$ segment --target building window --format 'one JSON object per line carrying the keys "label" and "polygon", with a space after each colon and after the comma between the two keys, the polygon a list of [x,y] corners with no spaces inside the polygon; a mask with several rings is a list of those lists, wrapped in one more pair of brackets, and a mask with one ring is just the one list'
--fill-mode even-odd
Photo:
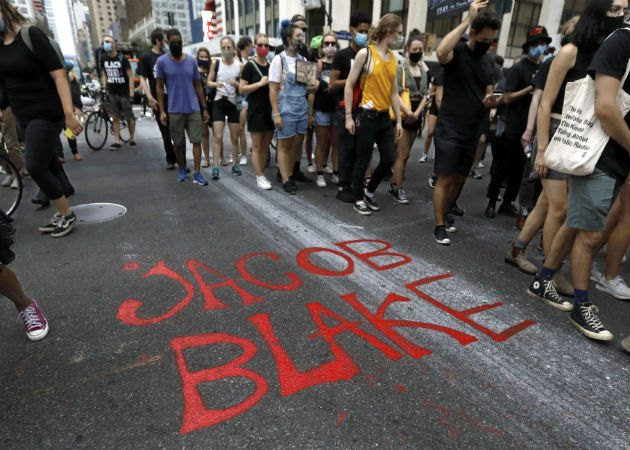
{"label": "building window", "polygon": [[537,25],[540,15],[542,0],[521,0],[514,3],[512,9],[512,19],[508,41],[508,45],[505,56],[509,58],[513,58],[522,54],[522,44],[526,43],[528,30]]}
{"label": "building window", "polygon": [[[407,23],[408,14],[409,0],[382,0],[381,13],[381,17],[388,13],[392,13],[402,17],[403,27],[406,27]],[[404,30],[405,32],[408,30]]]}
{"label": "building window", "polygon": [[373,0],[352,0],[351,3],[351,14],[355,13],[357,11],[363,11],[367,13],[371,18],[372,16],[373,4]]}
{"label": "building window", "polygon": [[[586,8],[590,0],[565,0],[563,12],[561,18],[560,27],[562,27],[564,23],[573,17],[582,14]],[[552,34],[561,32],[559,30],[547,30]]]}
{"label": "building window", "polygon": [[[460,24],[462,20],[460,14],[456,14],[458,15],[449,16],[438,19],[437,20],[427,21],[426,28],[426,32],[436,34],[438,38],[442,38]],[[408,32],[411,30],[404,30]]]}

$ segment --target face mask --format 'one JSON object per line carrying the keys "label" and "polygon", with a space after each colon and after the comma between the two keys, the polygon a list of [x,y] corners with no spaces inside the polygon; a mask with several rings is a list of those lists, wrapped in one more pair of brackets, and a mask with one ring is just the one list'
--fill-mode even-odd
{"label": "face mask", "polygon": [[222,50],[221,54],[224,59],[229,60],[233,58],[234,56],[234,50]]}
{"label": "face mask", "polygon": [[491,45],[491,43],[475,41],[475,47],[472,51],[474,56],[476,57],[480,57],[487,53],[487,52]]}
{"label": "face mask", "polygon": [[267,47],[258,47],[257,46],[256,51],[259,57],[264,58],[268,55],[269,51],[269,48]]}
{"label": "face mask", "polygon": [[400,37],[393,41],[392,40],[391,48],[395,49],[400,48],[401,48],[404,42],[404,39],[401,35]]}
{"label": "face mask", "polygon": [[365,33],[356,33],[355,38],[354,36],[354,41],[358,47],[364,47],[366,44],[368,40],[368,35]]}
{"label": "face mask", "polygon": [[291,47],[294,51],[299,53],[300,49],[301,50],[303,43],[303,41],[299,39],[295,40],[293,40],[290,45],[291,45]]}
{"label": "face mask", "polygon": [[604,23],[605,29],[607,34],[609,34],[620,28],[624,26],[624,16],[620,16],[616,17],[605,17],[604,19]]}
{"label": "face mask", "polygon": [[409,58],[412,62],[417,63],[421,60],[423,53],[424,52],[413,52],[409,54]]}
{"label": "face mask", "polygon": [[103,49],[107,52],[113,51],[112,50],[113,47],[112,44],[108,42],[104,42],[103,45]]}
{"label": "face mask", "polygon": [[533,58],[533,59],[537,59],[541,57],[546,49],[546,45],[539,45],[539,46],[531,48],[530,48],[529,52],[529,56]]}
{"label": "face mask", "polygon": [[210,61],[208,60],[198,60],[198,66],[204,69],[208,69],[210,66]]}
{"label": "face mask", "polygon": [[173,56],[177,58],[181,56],[182,55],[183,45],[181,41],[171,41],[170,46],[170,51]]}
{"label": "face mask", "polygon": [[166,42],[162,47],[163,54],[164,53],[168,53],[170,50],[170,48],[168,44]]}
{"label": "face mask", "polygon": [[323,52],[326,57],[334,56],[336,54],[337,48],[334,46],[327,46],[323,48]]}
{"label": "face mask", "polygon": [[4,32],[4,24],[2,20],[0,20],[0,32]]}

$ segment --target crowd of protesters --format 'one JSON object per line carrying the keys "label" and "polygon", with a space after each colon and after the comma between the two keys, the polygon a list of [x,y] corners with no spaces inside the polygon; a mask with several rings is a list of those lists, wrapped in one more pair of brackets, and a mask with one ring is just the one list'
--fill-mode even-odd
{"label": "crowd of protesters", "polygon": [[[350,16],[350,45],[342,49],[334,32],[315,37],[307,44],[308,23],[301,14],[281,23],[282,45],[272,50],[269,37],[262,33],[235,41],[228,35],[220,39],[221,57],[213,58],[208,48],[200,47],[194,57],[184,53],[180,31],[156,29],[151,35],[152,49],[141,55],[138,73],[148,106],[153,110],[163,141],[167,170],[178,168],[178,181],[186,181],[190,172],[186,162],[186,138],[193,145],[193,183],[209,185],[200,170],[211,166],[211,180],[219,181],[221,167],[231,165],[230,174],[242,176],[241,166],[248,164],[246,130],[251,136],[251,159],[258,188],[266,191],[274,187],[263,171],[271,162],[270,146],[276,138],[277,185],[288,194],[295,195],[299,183],[314,182],[300,167],[303,152],[318,187],[327,188],[327,180],[338,188],[336,196],[364,217],[380,210],[376,196],[379,185],[388,179],[387,193],[399,204],[410,204],[404,187],[405,171],[414,142],[427,129],[420,163],[428,163],[432,144],[436,150],[429,185],[433,189],[434,239],[438,244],[451,245],[457,217],[465,213],[456,203],[469,177],[480,181],[487,144],[493,152],[484,216],[492,220],[498,213],[515,217],[520,229],[504,260],[534,277],[525,293],[558,310],[570,311],[569,320],[583,335],[596,340],[613,340],[588,295],[589,278],[598,290],[623,300],[630,300],[630,289],[618,273],[630,240],[630,128],[615,100],[620,89],[630,93],[630,80],[621,86],[630,60],[630,40],[623,24],[629,17],[627,0],[590,0],[583,14],[568,21],[562,29],[562,49],[548,47],[552,40],[544,26],[532,27],[522,45],[523,52],[506,72],[502,68],[504,59],[495,53],[500,20],[484,0],[474,0],[464,20],[441,40],[436,52],[441,69],[432,72],[424,60],[424,36],[418,29],[405,34],[401,17],[388,13],[374,25],[369,15],[360,11]],[[36,55],[23,44],[20,31],[26,22],[6,0],[0,0],[3,42],[0,46],[0,75],[8,100],[4,125],[15,123],[25,144],[23,165],[19,153],[15,165],[24,166],[58,210],[50,223],[39,229],[59,238],[69,233],[76,219],[68,206],[69,184],[56,149],[50,147],[65,126],[78,135],[82,127],[77,117],[80,103],[75,102],[61,63],[47,38],[33,26],[26,30],[40,49]],[[610,138],[590,175],[569,175],[547,167],[544,155],[561,121],[568,84],[590,77],[594,80],[596,115]],[[131,136],[129,147],[135,147],[133,114],[130,104],[134,90],[128,61],[117,52],[114,37],[104,37],[103,84],[108,91],[115,137],[111,150],[121,149],[119,120],[127,120]],[[11,272],[0,266],[0,281],[5,280],[31,339],[42,339],[49,327],[34,301],[28,302]],[[525,250],[541,229],[545,261],[540,269],[526,257]],[[40,83],[41,102],[25,101],[20,94],[29,83]],[[593,263],[593,257],[606,247],[606,266],[602,273]],[[570,252],[571,282],[560,269]],[[1,184],[9,188],[14,180],[6,179]],[[224,142],[226,121],[230,140]]]}

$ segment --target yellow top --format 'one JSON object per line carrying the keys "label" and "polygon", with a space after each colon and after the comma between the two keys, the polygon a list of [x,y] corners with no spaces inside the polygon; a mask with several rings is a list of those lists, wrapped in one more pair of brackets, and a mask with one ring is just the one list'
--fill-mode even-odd
{"label": "yellow top", "polygon": [[386,61],[380,58],[378,51],[371,44],[369,48],[372,56],[373,66],[372,72],[367,76],[363,89],[361,107],[372,110],[383,111],[389,110],[392,96],[393,84],[396,78],[396,72],[397,68],[395,56],[391,50],[388,50],[390,56],[390,60]]}

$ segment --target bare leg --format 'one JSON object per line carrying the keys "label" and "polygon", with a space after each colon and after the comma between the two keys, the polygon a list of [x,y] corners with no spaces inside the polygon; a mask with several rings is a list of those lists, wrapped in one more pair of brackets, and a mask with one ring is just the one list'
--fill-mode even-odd
{"label": "bare leg", "polygon": [[472,168],[476,168],[483,157],[484,156],[487,143],[487,139],[485,134],[484,134],[480,136],[477,148],[475,157]]}
{"label": "bare leg", "polygon": [[225,125],[225,122],[215,121],[213,124],[213,132],[214,136],[213,143],[213,160],[215,168],[219,168],[220,162],[223,162],[223,133]]}
{"label": "bare leg", "polygon": [[444,216],[458,197],[466,180],[466,175],[451,175],[445,176],[439,175],[433,194],[433,200],[435,220],[436,226],[444,225]]}
{"label": "bare leg", "polygon": [[135,120],[132,116],[127,122],[128,128],[130,135],[130,141],[135,141],[134,136],[135,138]]}
{"label": "bare leg", "polygon": [[392,168],[393,170],[392,182],[399,188],[403,188],[405,169],[409,158],[412,145],[417,135],[417,131],[404,129],[402,137],[397,143],[396,158]]}
{"label": "bare leg", "polygon": [[3,265],[0,269],[0,293],[11,300],[19,311],[27,307],[31,304],[31,299],[24,294],[22,287],[13,271]]}
{"label": "bare leg", "polygon": [[194,173],[196,174],[200,172],[201,158],[201,145],[202,144],[198,143],[197,144],[193,144],[193,153],[194,169]]}
{"label": "bare leg", "polygon": [[230,136],[231,144],[231,152],[233,161],[233,165],[239,165],[239,133],[241,128],[239,123],[228,123],[229,132]]}
{"label": "bare leg", "polygon": [[549,255],[551,250],[552,243],[557,232],[565,221],[566,217],[568,201],[567,184],[567,180],[554,180],[542,179],[543,190],[549,205],[543,229],[543,243],[545,255]]}
{"label": "bare leg", "polygon": [[609,230],[608,221],[604,238],[596,250],[595,254],[600,250],[604,242],[608,242],[606,253],[606,259],[605,276],[607,280],[611,280],[615,278],[619,275],[623,257],[627,249],[630,242],[630,186],[624,183],[607,220],[614,223],[612,230]]}
{"label": "bare leg", "polygon": [[[534,208],[528,216],[520,233],[519,234],[517,239],[525,243],[530,243],[540,228],[543,226],[547,212],[548,204],[544,190],[539,196],[538,200]],[[512,254],[515,258],[518,254],[524,250],[513,246],[512,247]]]}
{"label": "bare leg", "polygon": [[70,209],[69,204],[67,197],[63,196],[59,198],[51,200],[53,204],[56,208],[59,215],[63,215],[66,216],[71,214],[72,213]]}
{"label": "bare leg", "polygon": [[[554,270],[558,270],[562,264],[564,258],[568,255],[572,248],[578,231],[577,229],[567,227],[564,223],[556,234],[551,244],[550,251],[546,255],[544,266]],[[579,285],[574,284],[575,288],[580,289]],[[575,284],[576,278],[572,278]],[[589,264],[589,274],[590,272],[590,262]]]}
{"label": "bare leg", "polygon": [[239,134],[241,156],[247,156],[247,146],[246,129],[247,109],[243,108],[240,112],[240,118],[239,127],[240,125]]}
{"label": "bare leg", "polygon": [[282,176],[283,182],[284,183],[288,182],[289,178],[293,173],[293,166],[295,161],[294,146],[295,136],[285,139],[278,139],[277,148],[278,167]]}
{"label": "bare leg", "polygon": [[578,290],[588,290],[590,272],[593,256],[596,248],[603,237],[603,232],[593,232],[582,230],[578,230],[573,247],[571,257],[571,269],[574,288]]}
{"label": "bare leg", "polygon": [[424,146],[424,154],[427,155],[429,153],[433,137],[437,121],[437,116],[430,114],[429,113],[427,123],[428,121],[427,137],[426,135]]}
{"label": "bare leg", "polygon": [[316,138],[317,140],[315,154],[315,159],[317,171],[318,173],[323,171],[323,166],[326,165],[329,156],[330,148],[330,129],[337,127],[319,126],[316,129]]}
{"label": "bare leg", "polygon": [[117,117],[113,117],[113,129],[114,133],[115,143],[120,144],[120,122],[118,118]]}
{"label": "bare leg", "polygon": [[202,147],[203,153],[205,160],[205,167],[209,166],[210,162],[210,157],[209,153],[210,149],[210,143],[209,139],[210,133],[209,127],[205,124],[203,124]]}

